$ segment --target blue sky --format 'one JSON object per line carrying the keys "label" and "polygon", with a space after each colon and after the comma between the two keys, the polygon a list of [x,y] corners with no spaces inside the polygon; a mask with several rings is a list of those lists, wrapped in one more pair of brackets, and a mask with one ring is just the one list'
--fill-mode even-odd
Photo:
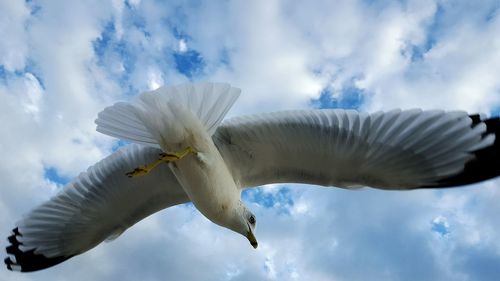
{"label": "blue sky", "polygon": [[[119,100],[129,100],[140,92],[188,81],[225,81],[242,89],[242,95],[229,113],[229,117],[260,112],[307,108],[352,108],[365,111],[387,110],[395,108],[439,108],[499,115],[500,101],[500,5],[494,0],[481,2],[432,0],[382,1],[310,1],[306,7],[301,1],[213,1],[209,4],[198,1],[97,0],[76,1],[0,1],[0,37],[9,39],[0,41],[0,148],[4,154],[0,162],[0,234],[7,236],[11,228],[22,215],[54,194],[74,176],[126,143],[95,133],[94,120],[101,109]],[[189,204],[170,208],[146,219],[128,230],[114,242],[101,245],[52,269],[23,276],[0,268],[0,280],[63,280],[70,275],[82,280],[308,280],[493,280],[500,274],[499,181],[495,180],[469,187],[437,191],[389,192],[367,189],[352,191],[303,185],[273,185],[245,191],[243,197],[258,219],[259,248],[255,251],[239,236],[209,222]]]}

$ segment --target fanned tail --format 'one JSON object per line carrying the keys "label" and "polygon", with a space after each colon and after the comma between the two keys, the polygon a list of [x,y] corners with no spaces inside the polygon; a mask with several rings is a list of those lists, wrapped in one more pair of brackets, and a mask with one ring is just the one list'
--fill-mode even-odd
{"label": "fanned tail", "polygon": [[[129,103],[120,102],[106,108],[100,112],[96,121],[98,131],[107,135],[145,145],[158,147],[160,143],[173,142],[183,137],[185,123],[190,121],[185,118],[195,116],[211,136],[242,91],[225,83],[188,83],[175,86],[163,87],[154,91],[142,93],[137,99]],[[192,113],[187,117],[186,112]]]}

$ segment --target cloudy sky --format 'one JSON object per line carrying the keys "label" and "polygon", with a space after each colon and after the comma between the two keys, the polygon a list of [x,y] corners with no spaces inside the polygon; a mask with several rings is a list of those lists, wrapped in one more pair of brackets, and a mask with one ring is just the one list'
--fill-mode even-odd
{"label": "cloudy sky", "polygon": [[[328,1],[209,1],[149,1],[143,0],[79,1],[0,0],[0,203],[0,235],[6,237],[21,215],[51,197],[72,178],[120,145],[115,139],[95,133],[94,120],[101,109],[119,100],[127,100],[143,91],[182,82],[203,80],[227,82],[242,89],[242,94],[228,116],[275,110],[320,107],[346,107],[369,111],[397,108],[435,108],[456,109],[500,115],[500,5],[498,1],[422,0],[390,1],[350,0]],[[250,190],[243,197],[258,218],[259,249],[254,250],[243,237],[210,223],[190,205],[178,206],[163,211],[137,224],[112,243],[105,243],[56,267],[30,274],[11,273],[1,266],[0,280],[69,280],[143,280],[496,280],[500,274],[500,179],[458,189],[392,192],[363,189],[354,191],[299,185],[282,185]]]}

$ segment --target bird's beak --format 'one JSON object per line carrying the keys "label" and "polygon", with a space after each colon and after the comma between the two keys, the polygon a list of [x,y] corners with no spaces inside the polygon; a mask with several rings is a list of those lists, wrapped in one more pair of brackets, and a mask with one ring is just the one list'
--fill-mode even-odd
{"label": "bird's beak", "polygon": [[258,247],[258,243],[253,233],[253,231],[252,231],[250,226],[248,226],[249,228],[248,232],[247,230],[247,234],[246,236],[252,246],[256,249]]}

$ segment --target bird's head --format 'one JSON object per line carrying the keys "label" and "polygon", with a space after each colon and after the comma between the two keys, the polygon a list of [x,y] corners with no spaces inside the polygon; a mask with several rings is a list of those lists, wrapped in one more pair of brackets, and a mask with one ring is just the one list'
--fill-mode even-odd
{"label": "bird's head", "polygon": [[246,237],[254,248],[257,248],[258,244],[254,233],[256,226],[256,219],[255,215],[251,213],[241,201],[240,201],[235,210],[231,225],[228,225],[230,229],[241,234]]}

